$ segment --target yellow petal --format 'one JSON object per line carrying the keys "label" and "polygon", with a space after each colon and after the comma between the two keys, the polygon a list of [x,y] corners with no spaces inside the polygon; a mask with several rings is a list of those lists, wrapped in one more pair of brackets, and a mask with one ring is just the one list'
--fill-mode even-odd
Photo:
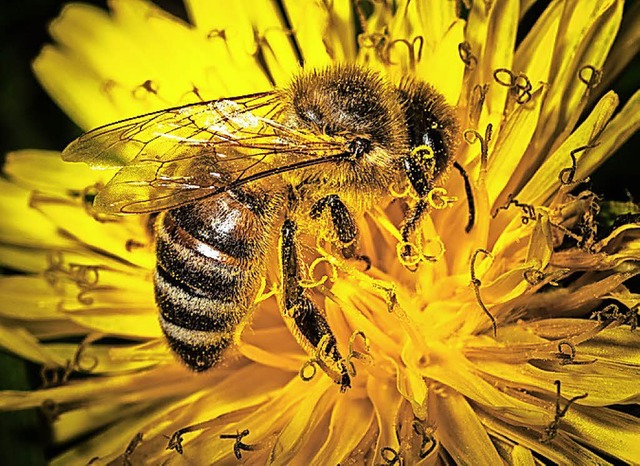
{"label": "yellow petal", "polygon": [[73,361],[78,358],[76,370],[80,372],[85,372],[93,374],[106,374],[125,373],[153,366],[154,362],[147,360],[148,361],[115,360],[111,358],[109,346],[96,343],[87,345],[81,349],[75,344],[52,343],[44,345],[48,352],[56,357],[56,359],[64,361]]}
{"label": "yellow petal", "polygon": [[529,146],[537,126],[541,107],[546,92],[542,86],[533,92],[531,99],[527,104],[519,104],[508,116],[501,129],[493,151],[489,159],[487,178],[487,191],[491,205],[503,205],[505,202],[496,201],[502,192],[501,199],[505,199],[512,189],[512,181],[505,182],[513,177],[517,180],[524,178],[524,173],[519,172],[519,165]]}
{"label": "yellow petal", "polygon": [[288,33],[278,10],[277,3],[273,2],[255,1],[242,2],[245,9],[245,15],[250,18],[258,36],[258,46],[262,53],[270,76],[277,86],[285,86],[289,83],[293,75],[299,71],[300,66]]}
{"label": "yellow petal", "polygon": [[[619,31],[603,68],[602,79],[596,91],[607,89],[611,87],[611,82],[626,68],[629,63],[637,54],[640,49],[640,4],[634,2],[625,9]],[[594,92],[592,96],[597,96],[598,92]]]}
{"label": "yellow petal", "polygon": [[379,431],[377,442],[374,450],[378,452],[385,447],[390,447],[397,451],[399,446],[398,440],[396,436],[396,425],[399,408],[403,401],[402,397],[392,384],[388,383],[383,383],[372,377],[368,377],[366,386],[368,396],[374,408]]}
{"label": "yellow petal", "polygon": [[[77,125],[86,130],[109,122],[116,121],[127,115],[135,114],[136,109],[132,108],[127,100],[121,100],[118,107],[112,101],[108,92],[111,87],[106,80],[89,70],[82,64],[68,56],[52,46],[45,46],[33,63],[34,72],[40,83],[52,98]],[[92,102],[91,107],[83,105],[87,102]]]}
{"label": "yellow petal", "polygon": [[482,56],[479,60],[481,74],[480,83],[491,83],[485,102],[487,112],[485,117],[480,118],[479,128],[485,128],[489,122],[493,124],[494,130],[497,134],[500,128],[509,89],[505,86],[497,85],[493,77],[494,70],[502,68],[511,69],[512,65],[518,21],[519,7],[519,2],[514,0],[498,0],[491,5],[487,34]]}
{"label": "yellow petal", "polygon": [[567,432],[594,448],[620,460],[626,461],[630,464],[637,463],[640,458],[640,444],[637,440],[640,436],[640,424],[636,417],[622,412],[606,408],[594,410],[581,406],[573,406],[568,411],[563,424]]}
{"label": "yellow petal", "polygon": [[474,410],[463,396],[453,390],[443,389],[441,393],[430,398],[429,412],[430,418],[437,427],[437,436],[457,464],[502,464],[501,459]]}
{"label": "yellow petal", "polygon": [[[599,138],[618,104],[618,99],[615,93],[609,91],[600,101],[585,121],[566,140],[535,173],[516,197],[521,202],[536,205],[544,204],[552,193],[556,191],[560,185],[559,175],[561,170],[571,166],[570,151],[594,142]],[[580,160],[585,152],[576,154],[578,168],[581,164]]]}
{"label": "yellow petal", "polygon": [[24,328],[13,325],[0,324],[0,347],[25,359],[50,366],[64,366],[65,361],[61,359],[56,359],[53,355],[48,353],[39,342],[36,337],[29,332]]}
{"label": "yellow petal", "polygon": [[[519,425],[510,425],[501,421],[497,418],[486,414],[480,411],[479,415],[482,422],[492,434],[496,433],[503,437],[509,438],[536,453],[556,464],[586,465],[603,464],[608,464],[604,459],[566,436],[558,436],[549,443],[544,443],[539,440],[542,438],[542,433],[527,429]],[[551,415],[548,422],[552,421]]]}
{"label": "yellow petal", "polygon": [[343,51],[337,48],[328,36],[337,29],[329,26],[329,22],[335,20],[328,4],[311,1],[290,0],[284,2],[289,17],[295,34],[295,38],[299,46],[303,61],[305,67],[313,69],[328,66],[334,60],[343,61],[345,57],[336,55]]}
{"label": "yellow petal", "polygon": [[[457,58],[459,44],[464,41],[464,31],[465,23],[461,20],[454,21],[433,49],[424,51],[423,56],[416,68],[416,76],[432,85],[443,95],[449,104],[454,105],[458,102],[462,89],[465,66],[463,62]],[[427,17],[432,16],[428,13]]]}
{"label": "yellow petal", "polygon": [[619,327],[605,329],[593,338],[580,344],[580,351],[600,360],[632,365],[640,367],[640,347],[637,343],[638,336],[627,327]]}
{"label": "yellow petal", "polygon": [[296,457],[297,454],[303,446],[309,434],[318,424],[322,419],[327,411],[333,406],[334,400],[338,394],[336,390],[330,390],[331,386],[331,381],[323,377],[321,381],[314,386],[307,392],[304,400],[301,404],[297,406],[289,423],[279,433],[271,450],[269,458],[269,464],[286,464]]}
{"label": "yellow petal", "polygon": [[368,430],[373,420],[373,409],[368,400],[358,399],[343,396],[338,398],[332,412],[327,440],[309,464],[320,466],[330,464],[337,464],[345,460],[357,446]]}
{"label": "yellow petal", "polygon": [[554,50],[557,37],[557,33],[560,23],[563,10],[563,5],[558,2],[554,2],[548,5],[516,50],[513,68],[516,73],[521,71],[528,77],[535,89],[540,82],[547,83],[550,81],[549,73],[554,54]]}
{"label": "yellow petal", "polygon": [[[80,310],[81,311],[66,312],[69,319],[89,329],[109,335],[125,337],[148,338],[159,338],[163,335],[155,312],[149,312],[149,308],[142,310],[142,312],[132,312],[116,308],[110,309]],[[150,301],[149,305],[151,308],[152,304]]]}
{"label": "yellow petal", "polygon": [[92,432],[122,419],[125,413],[129,416],[135,416],[149,406],[142,404],[133,407],[105,402],[82,407],[62,412],[52,425],[54,441],[59,444],[65,443]]}
{"label": "yellow petal", "polygon": [[0,240],[4,243],[33,247],[54,249],[71,248],[75,245],[73,241],[60,235],[58,229],[45,216],[30,207],[32,193],[0,178],[0,210],[3,220],[0,224]]}
{"label": "yellow petal", "polygon": [[511,455],[511,464],[514,466],[533,466],[536,464],[531,450],[519,445],[515,445],[512,450]]}
{"label": "yellow petal", "polygon": [[51,320],[64,318],[64,316],[60,311],[58,304],[61,300],[59,294],[41,277],[14,276],[0,277],[0,293],[3,297],[3,301],[0,304],[0,316],[14,319],[31,320]]}
{"label": "yellow petal", "polygon": [[[97,458],[103,458],[105,462],[115,459],[119,452],[124,452],[131,441],[141,430],[143,426],[147,424],[161,412],[159,408],[151,409],[141,413],[139,409],[128,409],[124,408],[122,420],[112,425],[107,429],[91,437],[78,445],[67,450],[52,460],[52,466],[85,465]],[[134,462],[136,457],[131,457]]]}
{"label": "yellow petal", "polygon": [[257,47],[253,24],[242,3],[234,1],[224,1],[214,2],[198,0],[186,1],[187,10],[201,37],[207,38],[212,58],[220,67],[216,66],[211,68],[210,72],[216,75],[227,91],[232,95],[237,95],[269,89],[271,86],[267,72],[256,57]]}
{"label": "yellow petal", "polygon": [[70,190],[81,191],[89,186],[98,183],[105,184],[113,175],[116,171],[102,170],[92,170],[87,165],[66,163],[61,160],[60,152],[54,151],[32,150],[24,150],[8,153],[4,167],[5,173],[14,181],[27,189],[64,194]]}
{"label": "yellow petal", "polygon": [[550,85],[548,98],[543,110],[540,128],[544,131],[538,136],[546,140],[552,140],[553,128],[557,127],[556,133],[563,130],[565,134],[571,131],[587,101],[585,94],[587,87],[578,77],[581,68],[586,65],[590,65],[597,69],[601,69],[618,30],[622,16],[623,0],[610,0],[594,3],[575,0],[566,3],[560,25],[552,70],[553,78]]}
{"label": "yellow petal", "polygon": [[108,256],[117,257],[149,270],[155,265],[155,256],[149,248],[131,248],[132,241],[138,242],[147,238],[145,217],[137,216],[121,217],[112,221],[97,222],[82,206],[82,202],[61,198],[43,198],[36,203],[37,209],[72,237],[81,242]]}
{"label": "yellow petal", "polygon": [[599,144],[592,149],[582,153],[579,159],[576,175],[576,179],[580,179],[585,177],[594,171],[610,157],[615,154],[622,144],[623,144],[637,132],[640,127],[640,91],[637,91],[606,126],[595,143]]}

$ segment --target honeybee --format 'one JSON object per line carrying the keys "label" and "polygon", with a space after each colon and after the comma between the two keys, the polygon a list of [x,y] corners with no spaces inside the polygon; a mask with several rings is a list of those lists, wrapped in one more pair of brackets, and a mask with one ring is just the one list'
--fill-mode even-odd
{"label": "honeybee", "polygon": [[391,184],[409,182],[419,199],[408,211],[400,229],[406,241],[428,209],[427,194],[451,165],[458,129],[454,110],[429,84],[408,78],[396,86],[376,72],[353,65],[341,65],[300,74],[287,88],[171,108],[100,127],[81,136],[63,151],[63,160],[120,169],[97,195],[93,204],[98,211],[110,214],[157,214],[154,229],[157,260],[154,275],[155,296],[161,327],[171,348],[192,371],[204,371],[218,364],[233,339],[234,330],[251,308],[266,267],[267,253],[279,243],[282,290],[281,307],[298,342],[310,354],[321,352],[319,366],[344,390],[350,386],[350,378],[332,331],[324,315],[300,283],[302,269],[298,227],[314,232],[314,224],[323,220],[334,228],[338,252],[347,259],[367,259],[357,253],[358,228],[351,212],[361,212],[388,197]]}

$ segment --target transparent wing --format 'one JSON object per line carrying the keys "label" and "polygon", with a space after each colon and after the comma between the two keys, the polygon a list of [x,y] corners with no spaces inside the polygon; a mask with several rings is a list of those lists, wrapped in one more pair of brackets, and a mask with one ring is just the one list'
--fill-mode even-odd
{"label": "transparent wing", "polygon": [[62,156],[65,161],[84,162],[96,168],[121,168],[118,172],[98,194],[94,203],[97,209],[105,213],[150,213],[177,207],[264,177],[330,160],[344,153],[345,144],[344,140],[289,128],[278,122],[282,112],[282,101],[278,91],[193,104],[139,116],[97,128],[79,137],[64,150]]}

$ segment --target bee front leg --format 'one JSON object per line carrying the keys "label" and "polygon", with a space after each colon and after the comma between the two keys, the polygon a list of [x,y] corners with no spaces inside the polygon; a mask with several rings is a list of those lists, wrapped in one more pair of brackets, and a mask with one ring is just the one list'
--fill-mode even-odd
{"label": "bee front leg", "polygon": [[[413,150],[411,154],[404,159],[403,164],[405,172],[410,183],[420,198],[413,207],[407,212],[400,229],[402,241],[408,243],[411,236],[419,224],[425,214],[429,211],[428,206],[427,197],[432,187],[432,181],[434,177],[435,163],[431,151],[427,150],[422,150],[420,147]],[[403,257],[408,258],[411,254],[411,248],[407,243],[402,252]]]}
{"label": "bee front leg", "polygon": [[411,235],[419,224],[423,217],[428,211],[428,203],[423,199],[419,199],[416,203],[408,212],[404,219],[400,229],[402,239],[404,242],[408,242]]}
{"label": "bee front leg", "polygon": [[[350,387],[350,378],[343,359],[338,350],[336,338],[324,316],[307,295],[304,288],[300,286],[300,265],[295,241],[296,225],[292,220],[286,219],[283,225],[281,233],[281,255],[284,307],[286,314],[292,318],[294,325],[291,329],[294,336],[298,342],[307,353],[314,355],[314,360],[328,376],[341,386],[342,392]],[[289,319],[286,320],[289,325]]]}
{"label": "bee front leg", "polygon": [[338,195],[332,194],[318,200],[312,207],[310,214],[311,219],[318,219],[327,207],[329,208],[333,226],[336,232],[339,241],[343,245],[340,252],[344,258],[349,259],[361,260],[365,262],[367,271],[371,266],[371,259],[367,256],[358,254],[356,248],[356,240],[358,232],[357,226],[345,204],[340,199]]}

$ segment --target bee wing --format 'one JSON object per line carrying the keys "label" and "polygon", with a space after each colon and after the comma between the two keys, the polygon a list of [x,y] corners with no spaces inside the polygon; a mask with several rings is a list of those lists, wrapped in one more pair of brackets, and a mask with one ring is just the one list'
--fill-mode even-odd
{"label": "bee wing", "polygon": [[257,179],[321,162],[344,153],[344,141],[288,128],[277,121],[282,112],[282,100],[277,91],[199,103],[164,110],[125,120],[97,128],[79,137],[62,152],[64,161],[84,162],[95,168],[121,168],[118,172],[97,195],[94,204],[97,210],[106,213],[150,213],[173,208],[196,201]]}

